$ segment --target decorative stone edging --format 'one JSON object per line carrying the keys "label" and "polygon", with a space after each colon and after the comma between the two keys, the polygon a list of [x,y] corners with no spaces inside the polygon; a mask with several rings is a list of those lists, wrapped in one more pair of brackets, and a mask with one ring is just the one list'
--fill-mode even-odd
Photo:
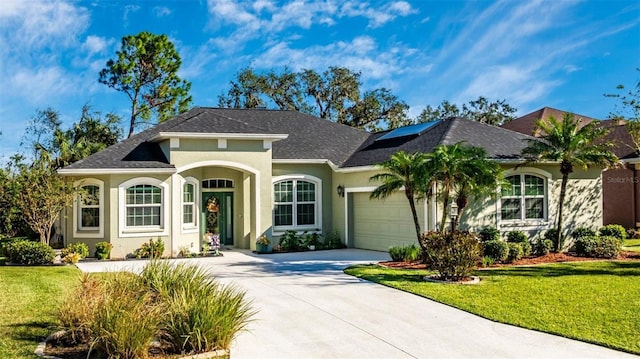
{"label": "decorative stone edging", "polygon": [[480,278],[477,276],[470,276],[471,280],[467,281],[456,281],[456,282],[437,279],[436,277],[430,276],[424,276],[423,279],[424,281],[437,283],[448,284],[454,284],[471,285],[480,283]]}
{"label": "decorative stone edging", "polygon": [[54,356],[45,355],[44,352],[45,351],[47,342],[61,337],[66,332],[61,330],[62,331],[58,331],[51,334],[44,340],[39,343],[34,352],[35,355],[41,358],[50,359],[61,359],[61,358]]}
{"label": "decorative stone edging", "polygon": [[[66,331],[61,330],[53,333],[49,335],[46,339],[40,342],[34,351],[35,355],[41,358],[48,359],[63,359],[55,356],[51,356],[44,354],[46,347],[47,342],[62,337]],[[214,351],[196,354],[179,357],[178,359],[205,359],[216,358],[229,355],[231,351],[227,350],[219,349]]]}

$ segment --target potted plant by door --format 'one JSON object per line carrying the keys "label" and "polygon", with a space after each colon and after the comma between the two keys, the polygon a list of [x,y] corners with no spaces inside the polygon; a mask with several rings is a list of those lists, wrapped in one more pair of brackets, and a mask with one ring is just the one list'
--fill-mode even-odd
{"label": "potted plant by door", "polygon": [[268,253],[270,252],[269,248],[270,242],[269,238],[265,235],[262,235],[256,242],[256,252],[259,253]]}

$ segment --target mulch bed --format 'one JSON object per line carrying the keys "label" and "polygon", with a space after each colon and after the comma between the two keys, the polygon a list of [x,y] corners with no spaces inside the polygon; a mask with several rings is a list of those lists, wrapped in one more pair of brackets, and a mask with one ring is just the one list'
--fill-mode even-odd
{"label": "mulch bed", "polygon": [[[614,259],[599,258],[581,257],[571,253],[550,253],[544,256],[525,258],[509,263],[498,263],[486,268],[505,267],[554,263],[569,262],[605,260],[636,260],[640,261],[640,252],[621,251],[618,257]],[[387,261],[378,263],[381,265],[389,268],[406,269],[426,269],[426,265],[418,261],[414,262],[398,262]]]}

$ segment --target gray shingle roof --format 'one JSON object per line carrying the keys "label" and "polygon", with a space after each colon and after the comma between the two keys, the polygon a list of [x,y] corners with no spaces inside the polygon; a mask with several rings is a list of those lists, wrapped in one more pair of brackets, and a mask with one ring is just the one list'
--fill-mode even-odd
{"label": "gray shingle roof", "polygon": [[273,159],[314,159],[329,160],[339,166],[370,136],[368,132],[298,112],[260,109],[239,109],[195,108],[187,112],[137,134],[130,138],[64,168],[66,170],[99,169],[147,169],[151,168],[164,169],[174,168],[161,151],[159,145],[151,140],[161,132],[206,133],[225,133],[232,134],[245,133],[269,135],[280,134],[288,134],[288,138],[273,143]]}
{"label": "gray shingle roof", "polygon": [[441,121],[422,134],[387,140],[375,141],[390,131],[380,132],[372,135],[343,165],[343,167],[352,167],[373,165],[388,160],[392,154],[398,151],[403,151],[408,153],[419,152],[430,152],[436,145],[449,145],[462,142],[472,146],[482,147],[487,151],[489,158],[500,160],[516,160],[521,158],[520,154],[523,148],[527,146],[527,140],[537,140],[533,137],[497,127],[460,118],[452,118]]}

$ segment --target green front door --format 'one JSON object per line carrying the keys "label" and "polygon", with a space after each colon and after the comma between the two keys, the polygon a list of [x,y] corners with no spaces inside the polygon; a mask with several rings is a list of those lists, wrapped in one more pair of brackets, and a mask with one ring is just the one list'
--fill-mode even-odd
{"label": "green front door", "polygon": [[220,245],[233,245],[233,192],[202,192],[202,198],[201,231],[201,237],[204,243],[208,242],[207,238],[213,238],[219,240]]}

